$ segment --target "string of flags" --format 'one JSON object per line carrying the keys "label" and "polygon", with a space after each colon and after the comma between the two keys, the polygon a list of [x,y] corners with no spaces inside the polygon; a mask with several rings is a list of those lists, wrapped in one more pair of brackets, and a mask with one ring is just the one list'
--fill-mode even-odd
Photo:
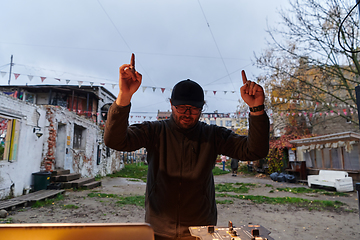
{"label": "string of flags", "polygon": [[337,103],[320,102],[316,102],[308,100],[296,100],[284,98],[276,97],[272,97],[272,102],[277,103],[295,103],[299,105],[308,106],[326,106],[334,108],[356,108],[353,106],[348,104],[342,103],[337,104]]}
{"label": "string of flags", "polygon": [[[87,81],[74,80],[57,78],[41,76],[38,76],[26,74],[13,73],[16,81],[21,75],[26,75],[28,79],[30,82],[35,78],[41,79],[41,83],[45,83],[43,82],[50,80],[55,80],[59,82],[64,82],[64,80],[67,85],[71,82],[76,82],[79,87],[80,88],[84,83],[88,83],[92,88],[94,84],[99,84],[102,86],[111,86],[113,90],[119,84],[105,82]],[[172,88],[159,87],[151,86],[142,86],[142,90],[144,93],[147,89],[151,89],[154,93],[158,90],[160,90],[163,94],[166,90],[172,92]],[[220,92],[224,94],[229,94],[227,93],[233,94],[237,92],[233,90],[229,91],[209,90],[204,90],[205,95],[206,94],[211,93],[215,95]],[[0,70],[0,74],[3,79],[8,73],[9,72],[1,71]]]}

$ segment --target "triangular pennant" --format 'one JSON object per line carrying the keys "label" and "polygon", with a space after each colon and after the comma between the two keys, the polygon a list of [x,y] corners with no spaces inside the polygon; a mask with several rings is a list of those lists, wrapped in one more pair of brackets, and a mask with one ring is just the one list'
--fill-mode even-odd
{"label": "triangular pennant", "polygon": [[104,83],[100,83],[100,85],[104,86],[106,84]]}
{"label": "triangular pennant", "polygon": [[14,73],[15,79],[17,79],[20,75],[21,74]]}
{"label": "triangular pennant", "polygon": [[206,95],[208,91],[206,89],[205,91],[205,95]]}
{"label": "triangular pennant", "polygon": [[55,80],[60,81],[60,79],[58,78],[54,78]]}
{"label": "triangular pennant", "polygon": [[156,87],[153,87],[152,88],[154,93],[156,89]]}
{"label": "triangular pennant", "polygon": [[6,74],[7,73],[2,71],[0,72],[2,77],[4,77]]}
{"label": "triangular pennant", "polygon": [[218,91],[213,91],[214,95],[216,95],[216,92]]}
{"label": "triangular pennant", "polygon": [[78,81],[78,83],[79,89],[83,83],[83,81]]}
{"label": "triangular pennant", "polygon": [[67,79],[66,81],[66,85],[67,84],[71,81]]}
{"label": "triangular pennant", "polygon": [[145,91],[147,87],[145,86],[143,86],[142,89],[143,93]]}
{"label": "triangular pennant", "polygon": [[116,85],[117,84],[112,84],[112,88],[114,89]]}
{"label": "triangular pennant", "polygon": [[228,91],[224,91],[225,96],[227,92]]}
{"label": "triangular pennant", "polygon": [[47,78],[45,77],[39,77],[41,78],[41,82],[45,82],[43,81]]}
{"label": "triangular pennant", "polygon": [[28,75],[29,80],[31,81],[33,78],[33,76],[32,75]]}
{"label": "triangular pennant", "polygon": [[166,88],[161,88],[162,93],[164,93],[165,89]]}
{"label": "triangular pennant", "polygon": [[94,82],[90,82],[90,86],[93,87]]}

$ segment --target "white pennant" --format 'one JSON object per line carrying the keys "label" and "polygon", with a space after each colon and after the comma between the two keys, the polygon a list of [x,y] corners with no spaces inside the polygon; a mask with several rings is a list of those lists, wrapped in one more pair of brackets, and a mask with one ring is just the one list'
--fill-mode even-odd
{"label": "white pennant", "polygon": [[67,84],[71,81],[67,79],[66,81],[66,85]]}
{"label": "white pennant", "polygon": [[94,82],[90,82],[90,86],[93,87]]}
{"label": "white pennant", "polygon": [[6,72],[1,71],[0,74],[1,72],[2,77],[4,77],[6,73]]}
{"label": "white pennant", "polygon": [[145,86],[142,87],[143,93],[145,91],[147,87]]}
{"label": "white pennant", "polygon": [[83,81],[78,81],[78,83],[79,89],[83,83]]}
{"label": "white pennant", "polygon": [[116,85],[117,84],[112,84],[112,88],[114,89]]}

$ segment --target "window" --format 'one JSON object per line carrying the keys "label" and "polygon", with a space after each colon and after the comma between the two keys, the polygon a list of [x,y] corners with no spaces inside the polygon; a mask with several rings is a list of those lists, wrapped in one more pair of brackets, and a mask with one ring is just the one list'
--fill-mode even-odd
{"label": "window", "polygon": [[73,146],[74,150],[75,149],[85,150],[86,140],[86,128],[83,127],[76,124],[75,123],[74,129]]}
{"label": "window", "polygon": [[16,119],[5,118],[5,117],[0,116],[0,160],[5,160],[12,161],[17,159],[17,153],[19,137],[20,121]]}
{"label": "window", "polygon": [[315,153],[316,155],[316,167],[319,169],[323,167],[322,164],[323,166],[322,161],[322,154],[320,149],[316,149]]}
{"label": "window", "polygon": [[216,121],[214,120],[210,120],[210,124],[213,125],[217,124],[216,123]]}
{"label": "window", "polygon": [[345,151],[345,148],[344,151],[344,169],[347,170],[360,170],[359,158],[358,153],[358,145],[353,145],[353,149],[349,152]]}
{"label": "window", "polygon": [[337,169],[341,169],[340,155],[339,150],[338,148],[333,148],[331,149],[332,163],[333,164],[332,168]]}
{"label": "window", "polygon": [[227,120],[225,121],[226,127],[231,127],[232,125],[232,121],[231,120]]}

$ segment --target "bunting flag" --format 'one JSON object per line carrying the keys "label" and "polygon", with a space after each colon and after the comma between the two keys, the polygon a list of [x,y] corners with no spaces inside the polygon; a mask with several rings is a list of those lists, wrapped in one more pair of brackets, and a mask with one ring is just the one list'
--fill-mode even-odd
{"label": "bunting flag", "polygon": [[106,84],[104,83],[100,83],[100,85],[104,86]]}
{"label": "bunting flag", "polygon": [[117,84],[112,84],[112,88],[114,89],[116,85]]}
{"label": "bunting flag", "polygon": [[67,79],[66,82],[66,84],[69,84],[70,80]]}
{"label": "bunting flag", "polygon": [[94,82],[90,82],[90,86],[93,87]]}
{"label": "bunting flag", "polygon": [[142,88],[143,93],[144,91],[145,93],[146,88],[144,85]]}
{"label": "bunting flag", "polygon": [[55,80],[60,81],[62,81],[58,78],[54,78]]}
{"label": "bunting flag", "polygon": [[164,93],[165,89],[166,88],[161,88],[162,93]]}
{"label": "bunting flag", "polygon": [[28,75],[29,80],[31,81],[33,78],[33,76],[32,75]]}
{"label": "bunting flag", "polygon": [[0,72],[2,77],[4,77],[6,74],[7,73],[2,71]]}
{"label": "bunting flag", "polygon": [[14,74],[16,80],[20,75],[21,74],[15,73]]}
{"label": "bunting flag", "polygon": [[81,87],[81,86],[83,83],[83,81],[78,81],[78,85],[80,89]]}
{"label": "bunting flag", "polygon": [[41,78],[41,82],[45,82],[43,81],[47,78],[45,77],[39,77]]}

